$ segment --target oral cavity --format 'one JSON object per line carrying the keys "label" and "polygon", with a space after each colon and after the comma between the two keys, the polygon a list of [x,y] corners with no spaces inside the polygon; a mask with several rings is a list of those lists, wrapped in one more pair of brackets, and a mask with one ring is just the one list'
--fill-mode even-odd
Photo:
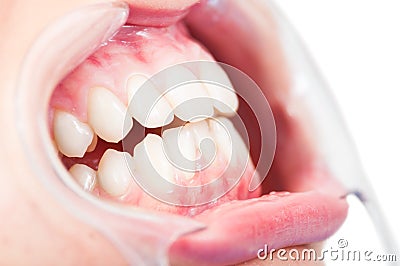
{"label": "oral cavity", "polygon": [[[246,199],[250,197],[247,186],[254,173],[254,168],[249,158],[248,149],[227,117],[234,115],[238,108],[238,99],[234,91],[212,84],[198,82],[185,84],[175,87],[176,77],[164,74],[156,83],[151,77],[164,69],[187,61],[200,60],[214,61],[209,52],[189,37],[184,26],[179,23],[165,28],[157,28],[133,26],[124,26],[112,39],[105,43],[62,81],[54,91],[50,103],[51,128],[57,148],[71,175],[83,189],[105,199],[116,201],[131,205],[189,215],[196,215],[208,207],[195,208],[177,207],[159,202],[156,196],[145,193],[140,185],[134,181],[133,176],[163,184],[158,189],[174,191],[168,184],[190,187],[188,194],[176,193],[171,200],[182,205],[188,202],[196,204],[206,202],[208,198],[220,199],[207,206],[215,206],[233,199]],[[229,78],[216,62],[211,68],[200,68],[194,71],[182,65],[175,66],[175,70],[181,80],[199,80],[211,74],[229,85]],[[148,133],[144,136],[136,136],[138,127],[158,134]],[[134,138],[128,147],[122,147],[124,140]],[[206,188],[201,186],[212,183],[216,183]],[[162,183],[160,178],[170,182]],[[239,178],[232,173],[240,173]]]}
{"label": "oral cavity", "polygon": [[[334,233],[345,219],[348,205],[334,193],[320,193],[324,189],[332,189],[324,175],[307,169],[313,162],[314,156],[298,156],[307,152],[310,145],[302,141],[302,124],[293,117],[285,113],[287,107],[284,102],[276,102],[273,109],[280,119],[280,151],[276,153],[280,160],[275,165],[274,178],[283,176],[286,186],[272,186],[281,190],[289,189],[297,193],[268,193],[272,190],[267,187],[266,195],[261,196],[261,188],[252,192],[248,190],[251,177],[258,178],[245,143],[229,120],[238,110],[239,102],[235,92],[212,84],[200,83],[184,84],[174,90],[165,91],[175,83],[168,75],[156,80],[152,78],[167,68],[178,65],[179,78],[200,79],[211,74],[229,87],[229,78],[218,64],[207,68],[187,69],[180,63],[199,60],[214,61],[213,56],[189,36],[184,25],[178,23],[165,27],[125,26],[65,78],[55,89],[50,102],[49,114],[50,130],[61,159],[72,176],[84,190],[102,199],[159,211],[190,216],[206,224],[208,229],[180,237],[171,247],[169,255],[175,265],[230,265],[256,257],[258,249],[266,243],[275,248],[321,241]],[[237,34],[237,13],[233,12],[234,16],[229,27],[233,32],[228,32],[245,48],[249,41]],[[156,190],[164,192],[165,200],[147,192],[146,181]],[[302,187],[297,184],[311,184],[303,180],[317,180],[323,189],[313,191],[316,186]],[[207,14],[199,18],[199,25],[203,26],[205,20],[213,23]],[[266,80],[275,74],[258,69]],[[217,48],[224,50],[223,43],[217,38]],[[247,66],[253,62],[247,58],[241,63]],[[194,99],[201,99],[202,104],[192,105]],[[240,48],[234,56],[244,57]],[[255,60],[269,60],[265,58],[251,57]],[[268,91],[273,100],[275,91]],[[265,93],[265,82],[260,81]],[[227,6],[235,1],[226,1]],[[211,39],[221,34],[216,32]],[[141,131],[147,134],[135,134]]]}

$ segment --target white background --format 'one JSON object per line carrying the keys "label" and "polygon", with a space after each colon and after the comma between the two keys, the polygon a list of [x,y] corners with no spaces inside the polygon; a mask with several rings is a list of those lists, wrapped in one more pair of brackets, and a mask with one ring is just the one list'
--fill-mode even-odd
{"label": "white background", "polygon": [[[278,5],[302,38],[312,57],[332,90],[344,118],[356,144],[364,169],[374,188],[397,241],[400,241],[400,186],[400,41],[400,1],[389,0],[275,0]],[[363,216],[357,213],[350,216],[351,223],[346,225],[345,229],[340,232],[344,238],[350,238],[349,234],[358,239],[349,244],[360,247],[365,244],[372,229]]]}

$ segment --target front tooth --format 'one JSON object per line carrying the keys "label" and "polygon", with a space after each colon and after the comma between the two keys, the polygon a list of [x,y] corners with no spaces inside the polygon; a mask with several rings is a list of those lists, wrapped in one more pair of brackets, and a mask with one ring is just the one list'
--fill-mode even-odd
{"label": "front tooth", "polygon": [[101,159],[99,163],[98,170],[97,174],[99,183],[104,190],[109,194],[116,197],[124,195],[128,190],[133,181],[131,173],[132,165],[132,158],[129,153],[125,152],[119,152],[112,149],[108,149],[104,154]]}
{"label": "front tooth", "polygon": [[127,108],[124,105],[112,92],[105,88],[101,87],[95,87],[90,90],[88,100],[88,120],[90,125],[91,125],[98,136],[107,141],[116,143],[123,139],[133,126],[132,119],[126,117]]}
{"label": "front tooth", "polygon": [[[173,108],[176,116],[185,121],[199,121],[210,117],[214,114],[213,105],[213,101],[210,97],[204,85],[200,83],[194,74],[188,69],[184,67],[175,67],[174,72],[165,78],[164,83],[165,89],[167,90],[165,96]],[[178,85],[182,81],[190,81],[189,83],[182,85]]]}
{"label": "front tooth", "polygon": [[92,191],[96,183],[96,171],[91,168],[83,164],[74,164],[69,170],[69,171],[72,176],[81,186],[85,191]]}
{"label": "front tooth", "polygon": [[165,151],[167,157],[171,161],[179,175],[183,175],[187,179],[191,179],[195,175],[196,159],[196,148],[195,144],[194,137],[187,127],[176,127],[178,128],[173,128],[163,131],[162,138],[164,143]]}
{"label": "front tooth", "polygon": [[89,145],[91,144],[94,134],[90,126],[85,123],[81,122],[74,116],[66,112],[57,110],[54,114],[54,135],[56,143],[60,152],[69,157],[83,157]]}
{"label": "front tooth", "polygon": [[228,115],[234,115],[237,110],[239,105],[238,98],[234,89],[227,75],[221,67],[216,63],[209,63],[205,64],[201,64],[200,66],[198,75],[200,79],[205,80],[211,82],[204,84],[209,95],[214,100],[214,104],[215,108],[223,114]]}
{"label": "front tooth", "polygon": [[149,128],[154,128],[163,126],[169,124],[173,119],[173,111],[167,100],[161,94],[160,90],[157,90],[156,86],[143,75],[139,74],[135,74],[129,78],[127,84],[127,92],[129,100],[129,111],[132,116],[136,120],[142,125]]}
{"label": "front tooth", "polygon": [[[140,176],[151,178],[160,176],[174,184],[175,181],[175,175],[174,170],[172,166],[169,162],[164,153],[162,140],[160,136],[153,134],[148,134],[143,141],[138,144],[134,149],[134,166],[135,172]],[[150,162],[150,167],[145,166],[149,165]]]}

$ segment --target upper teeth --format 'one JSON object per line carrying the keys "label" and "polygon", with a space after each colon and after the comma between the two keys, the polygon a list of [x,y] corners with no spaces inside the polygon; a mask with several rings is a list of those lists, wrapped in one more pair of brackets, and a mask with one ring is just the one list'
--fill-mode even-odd
{"label": "upper teeth", "polygon": [[[146,83],[148,80],[144,75],[136,74],[128,78],[127,88],[127,92],[129,100],[129,111],[133,118],[145,127],[152,128],[160,127],[173,121],[173,113],[171,107],[165,98],[161,96],[161,92],[150,81]],[[141,88],[144,83],[145,87]]]}
{"label": "upper teeth", "polygon": [[218,63],[207,62],[207,64],[198,64],[197,74],[200,80],[210,81],[205,85],[206,89],[209,95],[214,101],[214,107],[224,115],[233,115],[237,111],[239,103],[237,96],[229,79],[227,75]]}
{"label": "upper teeth", "polygon": [[[185,121],[193,121],[193,119],[204,119],[213,116],[213,101],[208,94],[206,89],[202,84],[197,82],[198,78],[188,69],[182,66],[174,67],[174,71],[166,74],[163,81],[166,91],[165,97],[169,102],[173,108],[176,116]],[[191,81],[186,84],[179,84],[179,81]]]}
{"label": "upper teeth", "polygon": [[88,100],[88,121],[98,136],[107,141],[117,143],[129,132],[133,125],[132,119],[127,119],[126,115],[127,109],[125,106],[112,92],[105,88],[101,87],[95,87],[90,90]]}
{"label": "upper teeth", "polygon": [[79,121],[76,117],[71,114],[61,111],[56,110],[54,114],[54,136],[59,150],[64,154],[70,157],[83,157],[88,147],[92,142],[93,136],[94,134],[90,126],[85,123]]}

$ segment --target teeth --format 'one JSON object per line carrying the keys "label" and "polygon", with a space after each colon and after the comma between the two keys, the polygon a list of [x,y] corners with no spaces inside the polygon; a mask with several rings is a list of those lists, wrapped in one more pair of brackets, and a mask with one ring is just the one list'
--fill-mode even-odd
{"label": "teeth", "polygon": [[[213,105],[213,101],[210,97],[205,87],[202,83],[197,82],[198,79],[195,76],[190,70],[184,67],[180,67],[175,70],[174,74],[164,78],[165,88],[167,90],[165,96],[173,108],[176,116],[185,121],[197,121],[205,119],[212,116],[214,114]],[[186,81],[191,81],[192,83],[177,86],[181,80]]]}
{"label": "teeth", "polygon": [[161,92],[157,90],[156,86],[143,75],[139,74],[135,74],[130,77],[127,83],[127,92],[129,100],[129,111],[132,116],[136,120],[142,125],[149,128],[154,128],[163,126],[169,124],[173,119],[173,114],[172,109],[167,100],[161,96]]}
{"label": "teeth", "polygon": [[197,153],[201,156],[200,164],[201,168],[207,167],[209,165],[215,160],[216,152],[217,152],[216,148],[216,144],[214,139],[210,131],[206,120],[194,123],[188,123],[184,126],[186,130],[190,131],[192,135],[194,140],[195,146],[198,151]]}
{"label": "teeth", "polygon": [[214,99],[214,104],[215,108],[223,114],[228,115],[234,115],[238,108],[239,102],[235,91],[227,75],[221,67],[217,63],[213,64],[210,63],[205,65],[201,64],[198,75],[200,79],[210,81],[217,84],[206,83],[204,84],[208,93],[210,97]]}
{"label": "teeth", "polygon": [[174,128],[163,131],[162,136],[163,141],[166,155],[171,162],[175,167],[178,172],[178,175],[183,175],[186,179],[190,179],[194,176],[196,168],[196,149],[193,136],[189,129],[186,127],[177,127],[179,128]]}
{"label": "teeth", "polygon": [[[229,145],[231,154],[227,153],[228,149],[224,148],[224,150],[227,156],[230,156],[230,158],[237,156],[236,160],[237,159],[242,162],[247,162],[249,159],[249,148],[244,141],[237,130],[235,128],[233,124],[229,119],[222,117],[218,118],[219,125],[214,125],[215,130],[224,130],[229,136],[229,140],[225,139],[224,145],[222,140],[217,143],[222,143],[221,147],[228,147]],[[222,138],[223,135],[216,133],[217,136]],[[247,141],[248,143],[248,138]]]}
{"label": "teeth", "polygon": [[83,157],[88,147],[91,143],[93,138],[93,132],[89,125],[79,121],[76,117],[69,113],[57,110],[54,115],[54,135],[58,148],[60,152],[69,157]]}
{"label": "teeth", "polygon": [[88,100],[88,121],[98,136],[107,141],[116,143],[123,139],[128,132],[129,132],[133,125],[132,118],[126,119],[126,113],[127,109],[124,105],[112,92],[105,88],[101,87],[95,87],[90,90]]}
{"label": "teeth", "polygon": [[74,164],[69,170],[70,173],[73,177],[81,186],[85,191],[92,191],[96,183],[96,171],[91,168],[83,164]]}
{"label": "teeth", "polygon": [[97,146],[98,138],[96,134],[94,134],[91,144],[89,146],[88,145],[87,152],[91,152],[95,150],[96,146]]}
{"label": "teeth", "polygon": [[125,152],[119,152],[112,149],[108,149],[104,154],[101,159],[99,163],[97,175],[98,175],[98,180],[102,188],[109,194],[116,197],[124,195],[128,190],[130,186],[133,181],[132,178],[131,171],[133,164],[132,158],[129,153]]}
{"label": "teeth", "polygon": [[[143,141],[136,146],[134,150],[134,167],[135,171],[139,176],[150,177],[155,177],[160,176],[174,184],[175,180],[175,176],[174,169],[165,156],[162,140],[160,136],[153,134],[148,134]],[[150,167],[146,167],[145,165],[149,165],[150,162]]]}
{"label": "teeth", "polygon": [[216,119],[218,120],[209,120],[209,125],[211,133],[212,131],[212,136],[215,141],[215,143],[217,147],[217,152],[225,155],[223,156],[227,159],[231,158],[232,154],[233,143],[232,142],[232,135],[233,133],[228,130],[230,130],[225,124],[230,121],[229,120],[221,118]]}

